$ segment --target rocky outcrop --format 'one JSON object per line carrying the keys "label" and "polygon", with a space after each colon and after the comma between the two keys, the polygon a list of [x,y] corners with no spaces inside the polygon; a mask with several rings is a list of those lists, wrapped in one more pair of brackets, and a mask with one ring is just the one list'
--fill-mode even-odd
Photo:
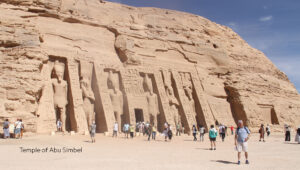
{"label": "rocky outcrop", "polygon": [[[22,117],[28,131],[39,132],[47,132],[55,130],[55,123],[62,113],[54,104],[55,89],[52,82],[57,79],[53,63],[58,62],[64,65],[63,79],[67,84],[66,129],[81,132],[87,131],[89,122],[96,120],[98,132],[110,131],[114,122],[121,119],[121,124],[139,121],[149,121],[156,124],[161,131],[165,120],[173,125],[180,122],[188,133],[193,124],[208,126],[217,123],[222,123],[229,126],[235,124],[237,120],[242,119],[252,128],[257,128],[261,123],[268,124],[278,127],[284,124],[295,126],[300,124],[300,95],[284,73],[277,69],[263,53],[251,47],[229,28],[212,22],[202,17],[186,13],[169,10],[152,8],[137,8],[109,2],[103,3],[98,0],[71,0],[67,1],[59,0],[0,0],[0,120],[8,118],[12,121]],[[87,100],[84,87],[89,88],[94,98]],[[150,109],[153,105],[152,101],[157,101],[157,111]],[[115,108],[121,104],[116,101],[122,101],[123,108],[119,108],[117,114]],[[82,70],[89,70],[88,79]],[[108,83],[113,79],[115,83],[113,87]],[[148,87],[143,83],[146,75]],[[95,115],[94,118],[87,118],[86,115]],[[81,85],[88,80],[89,83]],[[85,113],[89,109],[89,114]]]}

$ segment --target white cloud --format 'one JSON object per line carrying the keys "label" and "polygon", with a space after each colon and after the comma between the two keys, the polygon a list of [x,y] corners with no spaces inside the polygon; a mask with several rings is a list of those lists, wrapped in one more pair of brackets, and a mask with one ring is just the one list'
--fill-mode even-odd
{"label": "white cloud", "polygon": [[267,16],[259,18],[260,21],[263,22],[269,21],[273,19],[273,16],[269,15],[271,16]]}
{"label": "white cloud", "polygon": [[227,24],[226,25],[235,31],[238,31],[238,24],[234,22],[230,22]]}

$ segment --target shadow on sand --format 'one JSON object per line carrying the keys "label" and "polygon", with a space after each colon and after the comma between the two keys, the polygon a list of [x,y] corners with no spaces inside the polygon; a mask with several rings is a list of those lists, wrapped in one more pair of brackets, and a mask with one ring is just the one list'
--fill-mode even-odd
{"label": "shadow on sand", "polygon": [[220,160],[211,160],[211,162],[216,162],[224,164],[238,164],[235,162],[228,161]]}

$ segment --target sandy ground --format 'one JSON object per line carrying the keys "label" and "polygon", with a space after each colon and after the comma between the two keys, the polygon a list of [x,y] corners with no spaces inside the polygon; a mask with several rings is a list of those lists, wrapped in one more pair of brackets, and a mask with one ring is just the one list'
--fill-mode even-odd
{"label": "sandy ground", "polygon": [[[145,137],[137,137],[134,139],[126,139],[122,136],[117,138],[107,137],[101,134],[96,134],[96,143],[90,143],[90,137],[77,135],[73,136],[67,135],[57,135],[53,136],[41,135],[25,137],[23,140],[13,139],[0,139],[0,170],[46,170],[51,169],[58,170],[62,169],[67,170],[110,169],[122,170],[126,169],[134,170],[136,169],[143,170],[147,169],[152,170],[160,169],[165,170],[204,170],[208,169],[215,170],[242,169],[265,170],[300,170],[300,145],[293,142],[289,144],[283,142],[283,134],[274,134],[268,138],[266,142],[258,142],[258,134],[252,135],[249,144],[249,157],[250,165],[246,165],[243,157],[241,165],[237,165],[237,153],[234,149],[233,140],[233,136],[228,136],[223,144],[218,138],[216,151],[212,151],[208,149],[210,147],[207,135],[205,137],[206,142],[194,142],[191,136],[186,136],[176,137],[170,142],[165,142],[162,136],[158,136],[158,140],[148,142]],[[82,148],[82,152],[77,153],[63,152],[63,147],[72,148],[74,147],[78,149]],[[22,152],[20,147],[27,148],[36,148],[41,149],[40,153]],[[51,148],[61,149],[61,152],[54,153],[49,150]],[[42,152],[44,148],[48,148],[47,152]]]}

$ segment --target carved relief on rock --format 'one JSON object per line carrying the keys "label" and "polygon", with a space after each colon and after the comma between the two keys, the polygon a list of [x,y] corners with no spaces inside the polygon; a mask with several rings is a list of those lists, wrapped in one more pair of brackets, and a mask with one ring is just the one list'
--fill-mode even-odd
{"label": "carved relief on rock", "polygon": [[163,73],[164,83],[166,95],[168,99],[169,104],[169,108],[172,118],[177,126],[177,124],[181,124],[181,117],[179,111],[179,102],[177,98],[175,96],[175,92],[172,85],[172,76],[170,71],[164,71]]}
{"label": "carved relief on rock", "polygon": [[123,113],[123,94],[121,90],[120,89],[120,82],[119,73],[115,72],[114,74],[113,70],[109,70],[108,75],[107,84],[111,101],[114,114],[115,118],[115,120],[118,124],[119,125],[119,129],[120,131],[121,123],[121,116]]}
{"label": "carved relief on rock", "polygon": [[181,80],[182,82],[183,88],[185,95],[186,96],[184,96],[188,105],[188,112],[192,113],[192,114],[196,115],[195,104],[195,102],[193,98],[193,86],[190,74],[188,73],[180,73]]}
{"label": "carved relief on rock", "polygon": [[83,109],[85,113],[88,125],[89,128],[91,126],[93,121],[95,121],[95,114],[94,109],[95,97],[92,88],[92,78],[93,66],[91,63],[85,62],[80,62],[80,86],[82,91],[83,103]]}
{"label": "carved relief on rock", "polygon": [[54,70],[53,68],[54,78],[52,78],[52,83],[54,95],[53,94],[54,102],[54,107],[56,112],[57,120],[61,120],[63,127],[62,125],[62,130],[65,131],[66,125],[66,107],[68,103],[68,85],[66,80],[64,80],[65,64],[56,60],[54,64]]}
{"label": "carved relief on rock", "polygon": [[159,113],[158,101],[157,94],[155,94],[153,90],[153,86],[152,81],[148,74],[146,73],[144,77],[143,82],[144,92],[146,96],[147,102],[148,115],[150,116],[150,123],[156,125],[157,125],[157,117]]}

